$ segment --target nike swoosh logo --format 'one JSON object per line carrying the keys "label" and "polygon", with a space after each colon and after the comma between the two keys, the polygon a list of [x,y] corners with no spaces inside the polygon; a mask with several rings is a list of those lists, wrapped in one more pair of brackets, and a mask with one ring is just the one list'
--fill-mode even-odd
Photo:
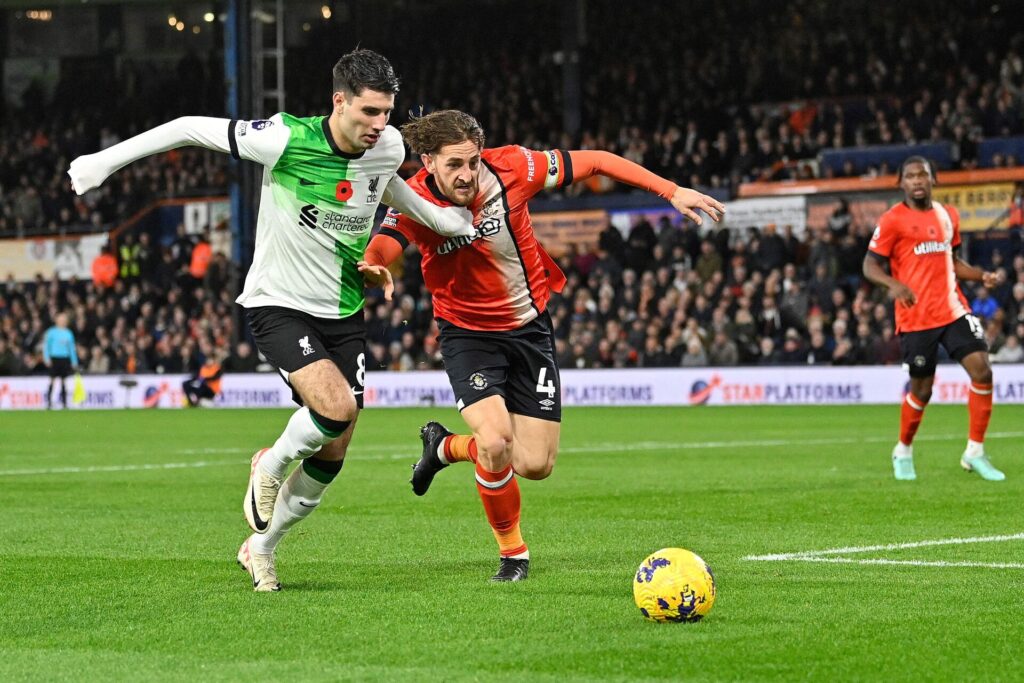
{"label": "nike swoosh logo", "polygon": [[308,508],[313,508],[317,507],[318,504],[314,504],[310,505],[305,503],[301,501],[299,501],[299,505]]}
{"label": "nike swoosh logo", "polygon": [[254,488],[251,491],[250,500],[251,510],[255,524],[260,531],[264,530],[268,527],[268,523],[260,518],[257,509],[255,498],[255,493]]}
{"label": "nike swoosh logo", "polygon": [[305,186],[313,186],[318,184],[318,183],[308,180],[304,178],[299,178],[299,184]]}

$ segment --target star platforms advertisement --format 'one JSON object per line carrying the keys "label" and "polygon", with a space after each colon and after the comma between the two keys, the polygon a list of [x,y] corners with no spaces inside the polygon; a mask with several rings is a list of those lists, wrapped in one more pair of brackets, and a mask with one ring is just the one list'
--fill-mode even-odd
{"label": "star platforms advertisement", "polygon": [[[561,375],[563,406],[688,406],[842,404],[895,404],[901,402],[909,384],[906,373],[896,366],[817,367],[794,367],[672,368],[615,370],[565,370]],[[70,409],[134,409],[183,408],[186,404],[182,388],[186,375],[90,376],[83,376],[85,398]],[[439,371],[398,373],[384,372],[368,373],[364,397],[366,407],[456,406],[456,398],[444,373]],[[276,374],[230,374],[223,376],[221,393],[215,400],[212,408],[292,408],[291,391]],[[46,409],[47,377],[0,377],[0,410]],[[969,395],[969,379],[958,365],[939,365],[931,403],[964,403]],[[996,403],[1024,403],[1024,363],[994,366]],[[538,403],[548,397],[546,392],[538,392]]]}

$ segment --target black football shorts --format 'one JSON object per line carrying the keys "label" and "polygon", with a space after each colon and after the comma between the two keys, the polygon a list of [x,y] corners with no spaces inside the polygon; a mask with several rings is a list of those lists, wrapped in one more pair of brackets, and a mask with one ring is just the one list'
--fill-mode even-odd
{"label": "black football shorts", "polygon": [[938,357],[938,348],[940,343],[951,358],[958,362],[971,353],[978,351],[989,351],[981,322],[973,315],[967,314],[947,325],[931,329],[900,333],[899,338],[905,366],[908,368],[910,376],[919,378],[930,377],[935,374]]}
{"label": "black football shorts", "polygon": [[503,396],[509,412],[556,422],[561,420],[561,386],[558,366],[555,360],[553,330],[550,317],[546,312],[517,330],[488,332],[469,330],[439,319],[440,346],[445,367],[460,411],[483,398],[495,395]]}
{"label": "black football shorts", "polygon": [[[279,371],[287,383],[290,374],[320,359],[329,359],[333,361],[353,389],[358,408],[362,409],[365,384],[365,357],[366,345],[365,320],[363,310],[343,319],[322,319],[289,308],[268,306],[247,309],[247,318],[258,348]],[[293,398],[300,406],[303,402],[293,387]]]}

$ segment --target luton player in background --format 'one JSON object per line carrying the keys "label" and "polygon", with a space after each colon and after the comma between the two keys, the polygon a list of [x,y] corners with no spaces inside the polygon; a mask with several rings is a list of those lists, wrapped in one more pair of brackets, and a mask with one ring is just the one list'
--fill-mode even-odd
{"label": "luton player in background", "polygon": [[[862,271],[868,280],[887,289],[895,300],[895,318],[904,360],[910,375],[910,389],[902,405],[899,440],[892,453],[895,477],[899,480],[916,480],[912,456],[912,442],[932,393],[939,344],[968,372],[971,382],[969,398],[969,438],[960,462],[963,468],[991,481],[1002,481],[1006,476],[991,464],[985,453],[983,443],[992,410],[993,377],[982,325],[973,315],[957,284],[957,279],[981,282],[990,289],[999,283],[999,275],[970,265],[954,254],[960,243],[958,212],[952,207],[932,200],[932,189],[937,177],[931,163],[923,157],[911,156],[900,166],[899,183],[906,198],[882,215],[870,242]],[[887,274],[883,266],[887,261],[891,272]]]}
{"label": "luton player in background", "polygon": [[390,210],[379,234],[371,240],[362,266],[369,282],[391,287],[382,265],[393,263],[411,241],[421,249],[424,280],[433,297],[443,359],[460,410],[473,435],[454,435],[435,421],[422,427],[423,454],[414,467],[412,483],[415,494],[424,495],[437,471],[456,461],[474,462],[477,488],[499,546],[500,566],[494,581],[517,581],[527,578],[530,554],[519,530],[520,492],[514,475],[543,480],[552,471],[558,448],[561,412],[559,371],[555,359],[552,323],[546,309],[552,290],[559,292],[566,279],[535,238],[527,205],[528,200],[542,189],[560,187],[600,174],[656,193],[699,224],[698,209],[717,220],[724,207],[711,197],[678,186],[616,155],[598,151],[533,151],[516,145],[484,150],[484,132],[473,116],[449,109],[424,116],[402,126],[403,137],[425,166],[409,183],[418,194],[438,205],[470,207],[478,231],[472,237],[445,238],[434,234],[408,216]]}

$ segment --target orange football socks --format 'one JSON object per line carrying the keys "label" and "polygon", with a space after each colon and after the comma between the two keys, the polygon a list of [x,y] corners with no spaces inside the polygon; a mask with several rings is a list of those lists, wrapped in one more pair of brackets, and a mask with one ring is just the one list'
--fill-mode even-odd
{"label": "orange football socks", "polygon": [[908,392],[902,405],[900,425],[900,434],[899,438],[900,442],[906,446],[910,446],[921,422],[927,404],[922,402],[911,393]]}
{"label": "orange football socks", "polygon": [[968,402],[969,418],[969,439],[979,443],[983,443],[991,415],[993,402],[993,384],[983,384],[971,382]]}
{"label": "orange football socks", "polygon": [[477,486],[487,517],[499,546],[501,557],[512,557],[527,553],[527,546],[523,540],[519,525],[521,506],[520,490],[510,464],[499,472],[488,472],[477,462],[476,469]]}
{"label": "orange football socks", "polygon": [[474,437],[463,435],[452,435],[445,438],[444,443],[444,454],[445,458],[449,463],[469,461],[477,463],[477,447]]}

